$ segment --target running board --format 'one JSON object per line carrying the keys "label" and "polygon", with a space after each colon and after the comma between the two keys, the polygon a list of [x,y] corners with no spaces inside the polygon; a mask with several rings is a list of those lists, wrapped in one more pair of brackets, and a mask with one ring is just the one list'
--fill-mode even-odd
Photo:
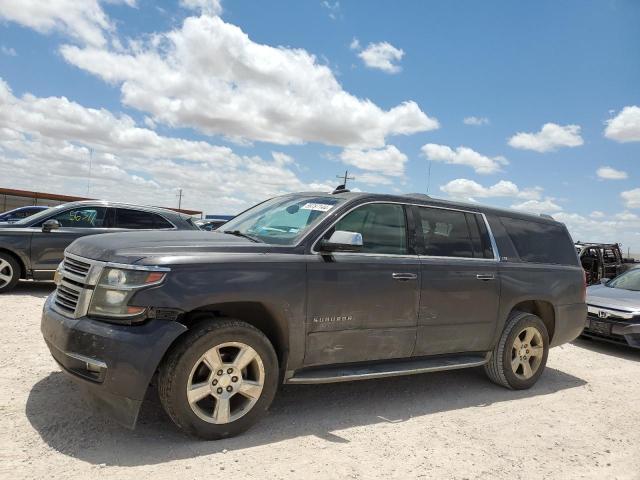
{"label": "running board", "polygon": [[292,384],[312,384],[329,383],[389,377],[457,369],[480,366],[484,365],[489,360],[489,354],[476,353],[472,354],[443,355],[418,359],[398,360],[365,364],[358,364],[340,365],[328,367],[314,367],[296,371],[285,383]]}

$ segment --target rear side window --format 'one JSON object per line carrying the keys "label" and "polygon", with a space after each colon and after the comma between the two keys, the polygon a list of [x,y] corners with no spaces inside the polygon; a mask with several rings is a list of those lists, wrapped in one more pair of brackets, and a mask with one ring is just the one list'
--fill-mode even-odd
{"label": "rear side window", "polygon": [[104,223],[106,212],[106,208],[102,207],[80,207],[60,213],[57,215],[50,218],[56,220],[57,220],[61,227],[70,228],[99,228],[104,227]]}
{"label": "rear side window", "polygon": [[132,229],[159,229],[174,228],[169,222],[159,215],[153,213],[136,210],[116,208],[115,223],[115,228]]}
{"label": "rear side window", "polygon": [[517,251],[518,255],[522,261],[534,263],[543,263],[567,265],[577,265],[577,256],[573,243],[564,226],[557,224],[530,221],[506,217],[501,217],[500,219]]}
{"label": "rear side window", "polygon": [[421,237],[424,248],[423,254],[431,256],[474,258],[474,250],[481,251],[478,227],[474,222],[474,234],[473,236],[467,220],[467,216],[464,212],[442,209],[423,207],[417,207],[418,219],[418,233]]}

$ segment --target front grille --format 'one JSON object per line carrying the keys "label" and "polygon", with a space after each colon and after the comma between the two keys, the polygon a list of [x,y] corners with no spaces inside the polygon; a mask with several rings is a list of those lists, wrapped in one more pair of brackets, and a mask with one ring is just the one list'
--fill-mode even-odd
{"label": "front grille", "polygon": [[81,278],[82,280],[86,279],[92,264],[65,256],[62,267],[66,271]]}
{"label": "front grille", "polygon": [[86,315],[91,298],[93,289],[103,267],[104,263],[66,254],[63,261],[59,267],[56,277],[57,287],[53,298],[54,308],[60,313],[66,316],[75,318]]}

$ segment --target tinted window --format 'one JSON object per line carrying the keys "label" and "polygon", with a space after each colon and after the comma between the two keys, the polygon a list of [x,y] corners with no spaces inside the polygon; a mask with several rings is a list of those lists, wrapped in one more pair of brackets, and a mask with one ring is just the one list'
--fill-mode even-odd
{"label": "tinted window", "polygon": [[106,212],[106,208],[102,207],[83,207],[65,211],[50,218],[56,220],[60,223],[61,227],[90,228],[100,228],[104,226],[104,221]]}
{"label": "tinted window", "polygon": [[577,255],[570,237],[564,226],[558,224],[529,221],[505,217],[501,217],[501,221],[505,227],[508,234],[516,249],[521,260],[526,262],[571,265],[577,265]]}
{"label": "tinted window", "polygon": [[338,230],[361,233],[363,238],[363,247],[361,251],[365,253],[392,254],[407,254],[406,224],[404,210],[401,205],[393,204],[369,204],[357,208],[338,221],[325,238],[329,238],[333,231]]}
{"label": "tinted window", "polygon": [[[465,214],[461,212],[442,209],[421,207],[417,208],[419,233],[422,237],[424,246],[424,254],[430,256],[464,257],[469,258],[474,257],[474,249],[470,231]],[[478,240],[478,250],[482,249]],[[475,232],[478,227],[476,223]]]}
{"label": "tinted window", "polygon": [[128,209],[116,209],[115,228],[134,229],[155,229],[172,228],[172,225],[159,215],[143,211]]}

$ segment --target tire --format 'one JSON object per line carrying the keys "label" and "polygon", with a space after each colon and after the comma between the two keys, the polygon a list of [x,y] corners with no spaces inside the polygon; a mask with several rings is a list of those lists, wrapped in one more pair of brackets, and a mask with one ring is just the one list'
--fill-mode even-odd
{"label": "tire", "polygon": [[13,289],[20,279],[22,271],[20,265],[13,256],[5,253],[0,253],[0,293],[3,293]]}
{"label": "tire", "polygon": [[[265,415],[274,398],[279,382],[278,360],[272,344],[262,332],[247,323],[231,319],[212,319],[196,323],[167,355],[160,368],[158,380],[159,397],[166,412],[177,426],[189,434],[208,440],[214,440],[235,436],[245,431]],[[253,358],[243,369],[242,365],[247,358]],[[193,394],[190,401],[187,390]],[[258,393],[260,382],[263,386]]]}
{"label": "tire", "polygon": [[[549,338],[547,329],[543,321],[537,316],[531,313],[515,311],[510,314],[502,334],[492,353],[490,360],[484,367],[486,373],[491,381],[507,388],[517,390],[527,389],[534,385],[544,370],[547,360],[549,348]],[[527,370],[526,364],[528,364],[530,370]],[[527,336],[531,333],[532,337]]]}

